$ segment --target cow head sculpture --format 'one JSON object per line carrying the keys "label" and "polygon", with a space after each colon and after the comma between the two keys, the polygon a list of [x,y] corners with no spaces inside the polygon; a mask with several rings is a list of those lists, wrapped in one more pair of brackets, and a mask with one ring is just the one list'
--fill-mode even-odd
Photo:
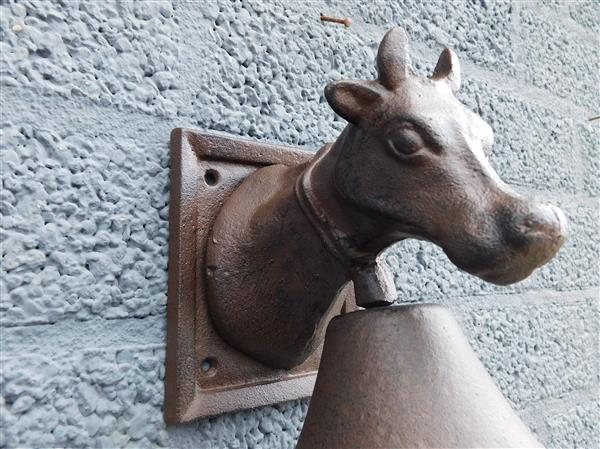
{"label": "cow head sculpture", "polygon": [[493,141],[493,130],[476,114],[467,109],[455,96],[461,82],[460,67],[456,56],[449,48],[443,51],[430,79],[425,79],[415,75],[410,65],[407,36],[403,30],[396,28],[387,33],[380,45],[377,57],[378,81],[335,81],[326,86],[325,96],[332,108],[350,123],[336,161],[333,175],[335,187],[347,203],[368,215],[379,217],[390,224],[397,236],[426,239],[440,246],[452,262],[460,268],[487,281],[498,284],[509,284],[524,279],[535,269],[550,260],[564,242],[567,220],[557,207],[538,204],[515,193],[501,180],[487,160]]}
{"label": "cow head sculpture", "polygon": [[492,130],[483,120],[460,103],[454,95],[460,84],[460,68],[455,54],[444,49],[431,79],[419,78],[410,67],[406,33],[396,28],[385,35],[377,56],[379,79],[370,81],[335,81],[326,87],[325,96],[334,110],[350,122],[336,141],[326,145],[310,160],[288,166],[281,164],[263,167],[248,176],[227,198],[212,227],[206,253],[208,297],[211,318],[223,338],[234,348],[272,367],[288,368],[300,365],[320,346],[324,331],[341,291],[352,279],[355,304],[366,308],[393,303],[395,298],[392,280],[375,258],[392,243],[407,238],[425,239],[440,246],[456,266],[489,282],[507,284],[521,280],[552,257],[564,241],[566,220],[559,208],[538,204],[517,194],[501,181],[486,158],[492,144]]}

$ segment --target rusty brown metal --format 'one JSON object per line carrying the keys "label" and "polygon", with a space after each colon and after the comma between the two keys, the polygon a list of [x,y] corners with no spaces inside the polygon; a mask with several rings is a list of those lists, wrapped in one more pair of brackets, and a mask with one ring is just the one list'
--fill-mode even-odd
{"label": "rusty brown metal", "polygon": [[[208,305],[212,322],[226,342],[250,357],[274,368],[291,369],[305,362],[320,346],[331,308],[337,295],[353,279],[357,282],[357,301],[364,307],[388,304],[394,300],[393,286],[388,276],[376,266],[377,256],[392,243],[408,238],[426,239],[440,246],[456,266],[487,281],[503,285],[520,281],[553,257],[565,240],[566,220],[561,210],[521,197],[502,182],[486,159],[494,138],[491,128],[476,114],[468,110],[453,94],[460,88],[461,75],[458,58],[449,48],[442,52],[431,79],[418,77],[411,68],[407,34],[397,27],[385,34],[377,54],[378,80],[361,81],[334,81],[325,87],[325,96],[331,107],[350,123],[334,143],[325,145],[314,158],[287,165],[271,165],[252,172],[228,197],[214,222],[207,245]],[[232,144],[231,153],[241,157],[244,149]]]}
{"label": "rusty brown metal", "polygon": [[396,299],[396,289],[394,283],[393,275],[385,264],[375,263],[368,266],[362,266],[353,273],[352,278],[355,296],[355,301],[357,306],[366,308],[392,305]]}
{"label": "rusty brown metal", "polygon": [[436,305],[408,305],[357,311],[333,319],[328,328],[317,380],[297,449],[471,448],[496,447],[511,448],[542,447],[518,417],[479,361],[449,309]]}
{"label": "rusty brown metal", "polygon": [[172,176],[170,214],[169,284],[165,420],[178,422],[310,395],[316,373],[326,326],[334,315],[354,311],[357,305],[372,308],[392,304],[395,298],[392,275],[376,262],[379,254],[392,243],[408,238],[426,239],[440,246],[456,266],[494,284],[509,284],[523,279],[555,255],[565,239],[566,222],[561,210],[520,197],[501,181],[485,158],[494,138],[488,125],[454,98],[461,79],[458,58],[449,48],[442,52],[431,79],[417,77],[411,67],[406,33],[395,28],[385,35],[377,55],[378,80],[366,81],[334,81],[324,89],[328,103],[350,123],[334,143],[325,145],[316,155],[298,149],[177,129],[172,134]]}
{"label": "rusty brown metal", "polygon": [[[191,130],[174,129],[171,136],[171,180],[168,315],[165,385],[165,420],[169,423],[187,422],[197,418],[309,396],[314,384],[320,353],[320,347],[302,363],[290,370],[276,369],[262,364],[238,351],[223,340],[215,328],[208,314],[207,301],[205,250],[210,229],[222,204],[245,177],[262,167],[274,164],[295,165],[309,161],[313,154],[298,149],[199,133]],[[345,311],[355,310],[352,290],[350,284],[338,297],[328,312],[328,316],[338,313],[343,303]]]}

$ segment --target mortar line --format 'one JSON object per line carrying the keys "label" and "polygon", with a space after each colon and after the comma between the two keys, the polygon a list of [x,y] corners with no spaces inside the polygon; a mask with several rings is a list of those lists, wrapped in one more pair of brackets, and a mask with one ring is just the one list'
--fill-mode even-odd
{"label": "mortar line", "polygon": [[[600,397],[598,393],[598,389],[591,386],[592,387],[577,389],[569,392],[562,395],[550,397],[523,404],[523,407],[518,409],[519,415],[541,415],[543,410],[552,410],[558,412],[563,412],[568,411],[583,403],[590,403],[594,404]],[[595,397],[595,399],[590,399]]]}
{"label": "mortar line", "polygon": [[[464,78],[472,78],[489,83],[491,87],[511,95],[526,102],[536,104],[551,109],[559,106],[564,110],[569,111],[571,115],[576,114],[582,117],[583,124],[591,113],[587,108],[577,105],[568,99],[556,95],[551,91],[536,86],[528,82],[524,78],[512,76],[475,63],[466,57],[458,54]],[[420,41],[414,41],[409,44],[420,56],[429,61],[432,69],[439,55],[437,50],[429,45]],[[377,36],[383,32],[377,27],[379,26],[362,22],[358,25],[367,28],[372,36]],[[518,66],[520,59],[517,58],[514,64]],[[442,44],[438,44],[440,49],[445,46]],[[516,45],[517,49],[523,45]]]}
{"label": "mortar line", "polygon": [[[594,286],[580,290],[575,290],[559,291],[551,289],[541,289],[529,290],[524,292],[481,295],[475,295],[454,297],[450,298],[452,301],[456,300],[461,302],[457,306],[457,310],[466,311],[477,309],[511,308],[516,307],[542,305],[547,305],[552,304],[561,307],[572,307],[584,304],[591,300],[595,300],[598,308],[600,304],[599,294],[600,290],[600,286]],[[495,302],[489,302],[489,298],[494,298]]]}
{"label": "mortar line", "polygon": [[[166,347],[166,342],[162,344],[134,345],[128,346],[90,347],[86,347],[74,350],[70,349],[63,349],[63,350],[47,354],[42,354],[44,356],[54,360],[59,359],[68,360],[76,358],[80,355],[92,353],[95,354],[104,354],[117,353],[125,350],[129,350],[137,353],[152,350],[164,350]],[[29,353],[24,353],[5,355],[4,354],[0,355],[0,365],[6,361],[23,360],[31,357],[32,356],[38,356],[42,355],[36,352],[27,352]]]}
{"label": "mortar line", "polygon": [[[98,110],[109,115],[113,114],[117,117],[123,115],[127,115],[129,122],[134,121],[147,124],[147,127],[154,128],[158,123],[167,128],[189,126],[204,131],[222,134],[234,137],[239,136],[231,133],[224,133],[220,131],[202,127],[183,121],[179,124],[174,118],[167,118],[150,114],[135,110],[131,114],[126,114],[110,106],[99,105],[95,103],[89,98],[85,98],[83,106]],[[598,197],[591,196],[582,191],[577,193],[561,190],[542,190],[541,186],[534,186],[521,183],[511,182],[510,185],[523,189],[534,194],[549,196],[556,199],[571,203],[575,200],[582,203],[589,207],[597,207],[598,201]],[[274,139],[262,139],[261,142],[283,145],[289,145],[308,151],[314,152],[318,149],[319,145],[315,144],[291,145],[289,143]],[[27,95],[31,94],[28,90],[21,87],[11,87],[5,90],[9,91],[11,96],[18,96],[22,101],[23,93]],[[67,99],[66,101],[76,104],[81,104],[82,99]],[[165,145],[168,145],[168,136],[165,134]],[[29,102],[21,101],[17,104],[26,104]],[[117,132],[111,135],[120,136]]]}
{"label": "mortar line", "polygon": [[593,405],[598,399],[598,392],[597,388],[589,387],[591,388],[577,390],[558,397],[552,397],[529,403],[524,405],[524,407],[517,410],[518,415],[525,421],[534,425],[538,435],[542,435],[549,439],[552,433],[545,418],[554,416],[561,413],[568,412],[579,405],[592,403]]}

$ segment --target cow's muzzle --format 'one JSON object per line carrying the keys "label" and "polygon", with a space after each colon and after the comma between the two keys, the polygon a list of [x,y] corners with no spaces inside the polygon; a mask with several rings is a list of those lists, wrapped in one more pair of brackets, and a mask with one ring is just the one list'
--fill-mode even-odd
{"label": "cow's muzzle", "polygon": [[487,281],[501,285],[505,285],[520,281],[528,276],[537,268],[543,265],[553,257],[565,241],[567,230],[567,221],[563,212],[556,207],[548,205],[534,205],[527,207],[506,209],[499,214],[497,223],[500,228],[499,234],[503,244],[498,246],[503,250],[495,256],[493,265],[485,268],[479,272],[473,273]]}

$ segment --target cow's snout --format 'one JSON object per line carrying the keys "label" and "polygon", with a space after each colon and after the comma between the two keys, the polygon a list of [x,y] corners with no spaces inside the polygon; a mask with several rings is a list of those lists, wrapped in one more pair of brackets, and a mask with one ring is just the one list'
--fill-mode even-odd
{"label": "cow's snout", "polygon": [[502,285],[510,284],[521,280],[530,275],[532,271],[549,261],[556,253],[565,241],[567,229],[567,221],[563,211],[553,206],[547,205],[513,204],[509,207],[505,207],[501,209],[497,217],[497,223],[500,228],[501,242],[497,247],[501,249],[496,254],[491,265],[480,270],[476,270],[475,274],[489,282]]}
{"label": "cow's snout", "polygon": [[510,218],[511,223],[506,223],[503,230],[506,241],[513,246],[519,248],[523,248],[529,246],[539,246],[539,250],[545,253],[551,253],[551,258],[564,241],[566,235],[567,223],[565,215],[559,208],[549,205],[537,205],[526,210],[516,211]]}

